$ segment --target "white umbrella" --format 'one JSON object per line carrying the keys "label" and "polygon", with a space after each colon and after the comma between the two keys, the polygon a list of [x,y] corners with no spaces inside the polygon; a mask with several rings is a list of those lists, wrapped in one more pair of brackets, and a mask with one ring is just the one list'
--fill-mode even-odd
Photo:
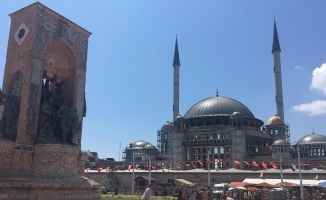
{"label": "white umbrella", "polygon": [[235,188],[231,187],[227,190],[233,190]]}

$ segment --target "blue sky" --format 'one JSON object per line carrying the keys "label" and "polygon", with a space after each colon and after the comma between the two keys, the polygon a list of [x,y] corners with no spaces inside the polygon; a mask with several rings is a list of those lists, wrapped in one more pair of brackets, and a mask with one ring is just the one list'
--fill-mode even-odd
{"label": "blue sky", "polygon": [[[178,38],[181,67],[180,72],[180,114],[184,114],[195,103],[205,98],[214,96],[217,88],[220,96],[230,97],[241,102],[249,108],[255,116],[265,122],[276,113],[272,47],[274,17],[276,21],[281,48],[281,56],[285,120],[290,126],[291,142],[296,142],[302,137],[313,132],[325,135],[326,97],[326,63],[326,45],[325,28],[326,20],[325,13],[326,1],[283,1],[279,0],[271,1],[176,1],[168,0],[156,1],[90,0],[86,1],[40,0],[39,2],[69,19],[92,33],[89,39],[86,91],[87,107],[87,115],[84,119],[82,141],[82,150],[98,151],[100,158],[114,157],[117,161],[121,159],[123,149],[130,143],[143,139],[157,146],[157,131],[167,121],[172,121],[173,79],[173,69],[172,64],[176,34]],[[2,26],[0,30],[0,80],[2,80],[6,59],[10,22],[9,14],[35,2],[27,0],[0,0],[0,22]]]}

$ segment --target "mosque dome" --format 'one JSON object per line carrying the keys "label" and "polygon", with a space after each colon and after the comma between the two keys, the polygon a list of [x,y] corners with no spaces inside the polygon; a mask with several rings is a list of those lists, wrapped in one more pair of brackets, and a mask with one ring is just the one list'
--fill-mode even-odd
{"label": "mosque dome", "polygon": [[273,144],[273,146],[278,145],[289,145],[289,143],[284,140],[280,139],[279,140],[275,140],[277,141],[273,142],[272,146]]}
{"label": "mosque dome", "polygon": [[147,145],[152,145],[150,143],[142,140],[138,141],[137,141],[133,143],[132,144],[132,148],[143,148]]}
{"label": "mosque dome", "polygon": [[297,145],[312,144],[322,143],[326,143],[326,136],[314,133],[307,135],[301,138],[297,143]]}
{"label": "mosque dome", "polygon": [[269,120],[268,119],[267,125],[275,125],[284,124],[284,122],[282,118],[277,115],[272,116]]}
{"label": "mosque dome", "polygon": [[211,97],[200,101],[195,104],[186,112],[185,117],[186,119],[199,117],[208,116],[231,116],[232,113],[236,112],[236,111],[240,113],[245,117],[249,117],[254,118],[254,116],[250,110],[244,105],[238,101],[231,98],[225,97],[217,96],[215,97]]}
{"label": "mosque dome", "polygon": [[166,123],[162,126],[161,131],[163,131],[174,130],[174,126],[173,123],[169,122]]}
{"label": "mosque dome", "polygon": [[174,122],[182,123],[185,122],[185,118],[183,116],[179,115],[175,118]]}
{"label": "mosque dome", "polygon": [[243,119],[243,117],[242,113],[241,113],[237,111],[235,112],[234,112],[231,114],[230,119]]}

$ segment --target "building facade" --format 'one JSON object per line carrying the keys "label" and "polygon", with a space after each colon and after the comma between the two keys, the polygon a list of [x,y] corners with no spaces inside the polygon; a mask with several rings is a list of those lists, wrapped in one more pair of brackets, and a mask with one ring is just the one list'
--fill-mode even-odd
{"label": "building facade", "polygon": [[[220,96],[217,90],[215,96],[204,99],[194,104],[183,116],[179,114],[179,86],[180,64],[178,42],[176,39],[173,63],[174,70],[173,87],[173,120],[165,123],[157,132],[157,151],[156,158],[151,155],[154,162],[167,162],[173,168],[188,169],[192,168],[221,169],[235,168],[248,169],[273,168],[281,163],[290,167],[297,164],[299,155],[305,165],[301,165],[306,168],[323,167],[323,161],[326,157],[325,150],[326,140],[326,136],[317,134],[310,134],[304,137],[296,144],[291,144],[290,135],[290,127],[285,123],[284,118],[281,64],[281,60],[280,55],[281,51],[276,24],[274,21],[274,27],[272,51],[274,62],[275,94],[276,115],[271,117],[265,126],[263,120],[256,118],[254,114],[243,104],[240,101],[227,97]],[[131,153],[134,148],[134,144],[130,148],[126,148],[124,152],[125,156],[125,162],[131,161]],[[316,163],[309,164],[312,161]],[[282,161],[286,159],[286,163]]]}

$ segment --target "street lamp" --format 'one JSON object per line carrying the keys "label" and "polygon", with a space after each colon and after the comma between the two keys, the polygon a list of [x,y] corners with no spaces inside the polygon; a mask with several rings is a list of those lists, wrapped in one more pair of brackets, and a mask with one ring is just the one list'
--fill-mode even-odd
{"label": "street lamp", "polygon": [[208,168],[207,166],[208,170],[208,185],[210,188],[210,165],[209,160],[210,162],[210,155],[209,157],[211,148],[209,148],[207,152],[207,164]]}
{"label": "street lamp", "polygon": [[304,199],[303,189],[302,180],[301,166],[300,155],[299,145],[297,145],[298,160],[299,168],[300,185],[300,189],[301,199]]}
{"label": "street lamp", "polygon": [[132,195],[134,195],[134,181],[135,177],[134,168],[134,150],[132,150],[132,171],[133,169],[132,174]]}
{"label": "street lamp", "polygon": [[147,158],[149,161],[149,186],[151,183],[151,158],[147,155],[141,150],[139,150],[140,153],[146,157],[147,157]]}
{"label": "street lamp", "polygon": [[281,179],[281,188],[283,188],[283,175],[282,160],[281,147],[276,148],[278,149],[278,152],[280,156],[280,165]]}

